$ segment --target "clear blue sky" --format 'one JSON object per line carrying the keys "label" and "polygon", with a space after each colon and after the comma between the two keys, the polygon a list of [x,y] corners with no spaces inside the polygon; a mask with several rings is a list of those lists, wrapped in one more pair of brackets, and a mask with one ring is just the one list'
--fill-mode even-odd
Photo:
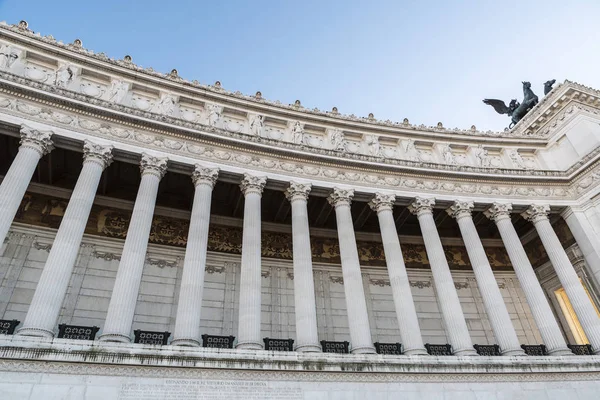
{"label": "clear blue sky", "polygon": [[543,82],[551,78],[572,80],[600,89],[600,1],[486,1],[412,1],[304,0],[300,1],[226,0],[200,1],[110,0],[96,1],[0,0],[0,19],[12,23],[26,19],[31,29],[44,35],[50,34],[67,43],[79,37],[87,48],[119,58],[129,53],[137,64],[165,72],[177,67],[181,76],[207,84],[220,80],[226,89],[251,94],[260,90],[266,98],[292,104],[298,98],[305,107],[329,110],[336,105],[342,113],[366,116],[372,111],[377,118],[399,121],[406,117],[413,123],[431,125],[441,121],[448,127],[469,128],[473,123],[480,129],[502,130],[510,122],[480,101],[487,97],[509,100],[522,97],[521,80],[531,80],[535,92],[541,97]]}

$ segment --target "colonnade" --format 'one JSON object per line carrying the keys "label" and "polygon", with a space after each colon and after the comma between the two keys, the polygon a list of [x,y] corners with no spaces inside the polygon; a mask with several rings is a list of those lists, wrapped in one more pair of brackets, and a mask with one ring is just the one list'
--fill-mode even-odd
{"label": "colonnade", "polygon": [[[23,325],[17,334],[52,338],[102,172],[112,161],[112,147],[85,141],[83,167],[54,241]],[[141,179],[104,326],[99,341],[129,342],[159,184],[167,169],[168,159],[144,154],[140,161]],[[199,330],[212,192],[219,170],[196,165],[192,177],[195,190],[173,340],[174,345],[199,346]],[[261,198],[267,177],[245,174],[240,187],[245,197],[240,287],[238,349],[261,349]],[[297,337],[296,351],[321,351],[318,336],[307,205],[311,184],[291,182],[286,192],[292,211],[294,287]],[[353,353],[375,353],[371,333],[350,207],[355,191],[347,188],[334,188],[327,199],[335,210],[349,326]],[[418,218],[448,339],[456,355],[476,355],[433,216],[435,199],[417,197],[408,208]],[[369,205],[377,213],[401,338],[407,354],[426,354],[392,211],[396,200],[393,194],[376,192]],[[473,202],[457,201],[446,211],[457,220],[493,332],[503,355],[523,355],[517,336],[472,218]],[[570,354],[557,322],[511,221],[511,204],[493,203],[485,213],[497,226],[516,274],[548,351],[552,355]],[[523,215],[534,225],[595,353],[600,353],[600,320],[548,219],[549,206],[532,204]],[[21,147],[0,187],[0,240],[4,240],[40,158],[52,149],[51,133],[25,128],[21,130]]]}

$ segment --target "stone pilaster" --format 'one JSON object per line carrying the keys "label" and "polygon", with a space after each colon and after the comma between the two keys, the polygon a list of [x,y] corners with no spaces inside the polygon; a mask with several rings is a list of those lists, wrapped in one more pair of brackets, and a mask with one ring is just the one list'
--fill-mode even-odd
{"label": "stone pilaster", "polygon": [[341,262],[347,308],[352,349],[351,353],[375,353],[370,331],[370,327],[360,266],[350,206],[354,193],[354,189],[344,189],[334,188],[328,199],[329,203],[335,207]]}
{"label": "stone pilaster", "polygon": [[568,355],[573,353],[567,347],[561,331],[555,319],[547,299],[513,225],[510,216],[512,209],[510,204],[495,203],[484,213],[487,217],[493,220],[497,226],[513,267],[524,293],[545,345],[550,355]]}
{"label": "stone pilaster", "polygon": [[525,219],[531,221],[534,225],[541,240],[548,256],[582,326],[595,354],[600,353],[600,320],[585,290],[562,245],[550,223],[547,215],[551,208],[547,205],[531,205],[525,212],[521,214]]}
{"label": "stone pilaster", "polygon": [[54,337],[54,330],[69,283],[75,262],[80,248],[81,242],[102,173],[105,168],[112,162],[112,146],[98,145],[86,140],[84,144],[84,160],[82,169],[70,199],[39,281],[22,328],[17,331],[20,335]]}
{"label": "stone pilaster", "polygon": [[263,349],[261,334],[261,202],[262,192],[266,183],[266,177],[261,177],[245,174],[240,186],[245,198],[242,246],[239,311],[238,340],[237,348],[246,349]]}
{"label": "stone pilaster", "polygon": [[446,329],[446,333],[455,355],[477,355],[472,343],[456,289],[445,255],[433,216],[433,207],[436,201],[431,198],[416,198],[414,202],[410,205],[409,210],[418,217],[419,222],[436,289],[439,304]]}
{"label": "stone pilaster", "polygon": [[[571,207],[567,207],[561,214],[568,226],[584,256],[587,265],[597,286],[600,287],[600,236],[595,233],[593,220],[588,217],[587,212],[582,209]],[[593,206],[589,208],[593,211]]]}
{"label": "stone pilaster", "polygon": [[291,202],[292,214],[292,228],[294,284],[295,315],[296,321],[296,342],[295,350],[305,352],[321,352],[317,328],[316,305],[312,263],[312,252],[311,248],[307,206],[308,196],[311,189],[311,184],[304,184],[292,182],[286,192],[287,199]]}
{"label": "stone pilaster", "polygon": [[427,354],[420,331],[418,320],[408,277],[392,211],[395,200],[395,195],[377,193],[369,204],[373,211],[377,212],[388,271],[401,338],[404,348],[404,355]]}
{"label": "stone pilaster", "polygon": [[457,201],[447,210],[449,215],[457,220],[469,258],[487,314],[502,355],[526,355],[520,347],[520,343],[496,280],[472,218],[473,202]]}
{"label": "stone pilaster", "polygon": [[23,125],[20,132],[21,138],[19,150],[0,186],[0,244],[3,243],[25,193],[41,157],[50,152],[53,148],[53,143],[51,139],[52,132],[41,131],[24,126]]}
{"label": "stone pilaster", "polygon": [[185,255],[173,340],[171,345],[200,346],[200,326],[202,297],[204,285],[210,215],[212,191],[217,179],[219,171],[217,168],[205,168],[196,164],[192,177],[195,186],[195,190]]}
{"label": "stone pilaster", "polygon": [[135,309],[144,266],[159,183],[166,172],[168,159],[143,154],[140,165],[141,175],[141,181],[132,214],[109,306],[105,325],[99,340],[106,341],[129,342]]}

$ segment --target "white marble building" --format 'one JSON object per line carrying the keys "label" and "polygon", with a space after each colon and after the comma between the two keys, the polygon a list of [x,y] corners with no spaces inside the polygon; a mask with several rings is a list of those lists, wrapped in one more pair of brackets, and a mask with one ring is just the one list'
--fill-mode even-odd
{"label": "white marble building", "polygon": [[[490,132],[410,125],[408,120],[398,123],[304,108],[299,101],[289,105],[225,90],[218,82],[211,86],[136,66],[129,55],[120,61],[85,49],[79,40],[66,44],[37,34],[24,23],[0,27],[0,329],[0,393],[4,399],[452,399],[557,398],[596,399],[600,390],[600,168],[600,91],[567,81],[555,88],[511,130]],[[232,339],[232,349],[204,347],[203,334]],[[265,338],[294,341],[291,351],[265,350]],[[165,345],[136,343],[141,335],[164,335]],[[95,341],[77,339],[65,329],[88,329]],[[348,354],[326,353],[327,347],[348,345]],[[402,354],[380,353],[398,343]],[[446,355],[437,354],[436,345],[446,345]]]}

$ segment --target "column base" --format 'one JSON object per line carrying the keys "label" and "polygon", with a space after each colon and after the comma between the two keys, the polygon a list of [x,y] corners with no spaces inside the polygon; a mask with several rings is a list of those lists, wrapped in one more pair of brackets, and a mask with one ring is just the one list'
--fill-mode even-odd
{"label": "column base", "polygon": [[294,351],[299,352],[322,352],[322,349],[320,345],[316,344],[302,344],[304,345],[299,345],[294,348]]}
{"label": "column base", "polygon": [[548,350],[548,355],[551,356],[573,356],[575,355],[570,349],[566,348],[558,348],[556,349]]}
{"label": "column base", "polygon": [[54,338],[55,334],[53,331],[42,328],[27,327],[23,327],[19,329],[18,328],[16,335],[33,337]]}
{"label": "column base", "polygon": [[263,350],[263,344],[262,344],[258,342],[238,342],[237,346],[236,344],[236,349],[253,350]]}
{"label": "column base", "polygon": [[196,347],[200,347],[201,343],[197,340],[188,338],[176,338],[178,339],[173,339],[170,344],[176,346]]}
{"label": "column base", "polygon": [[127,335],[115,333],[104,333],[99,337],[98,341],[107,342],[132,343],[131,342],[131,338]]}
{"label": "column base", "polygon": [[424,348],[419,348],[407,349],[406,348],[402,355],[429,355],[426,349],[423,347]]}
{"label": "column base", "polygon": [[375,347],[371,346],[362,346],[360,347],[353,347],[350,351],[351,354],[377,354]]}
{"label": "column base", "polygon": [[460,349],[453,352],[453,355],[456,356],[479,356],[479,355],[474,348],[468,348],[464,349]]}
{"label": "column base", "polygon": [[513,348],[515,349],[510,349],[503,351],[502,351],[499,353],[503,356],[527,356],[523,349],[519,348]]}

